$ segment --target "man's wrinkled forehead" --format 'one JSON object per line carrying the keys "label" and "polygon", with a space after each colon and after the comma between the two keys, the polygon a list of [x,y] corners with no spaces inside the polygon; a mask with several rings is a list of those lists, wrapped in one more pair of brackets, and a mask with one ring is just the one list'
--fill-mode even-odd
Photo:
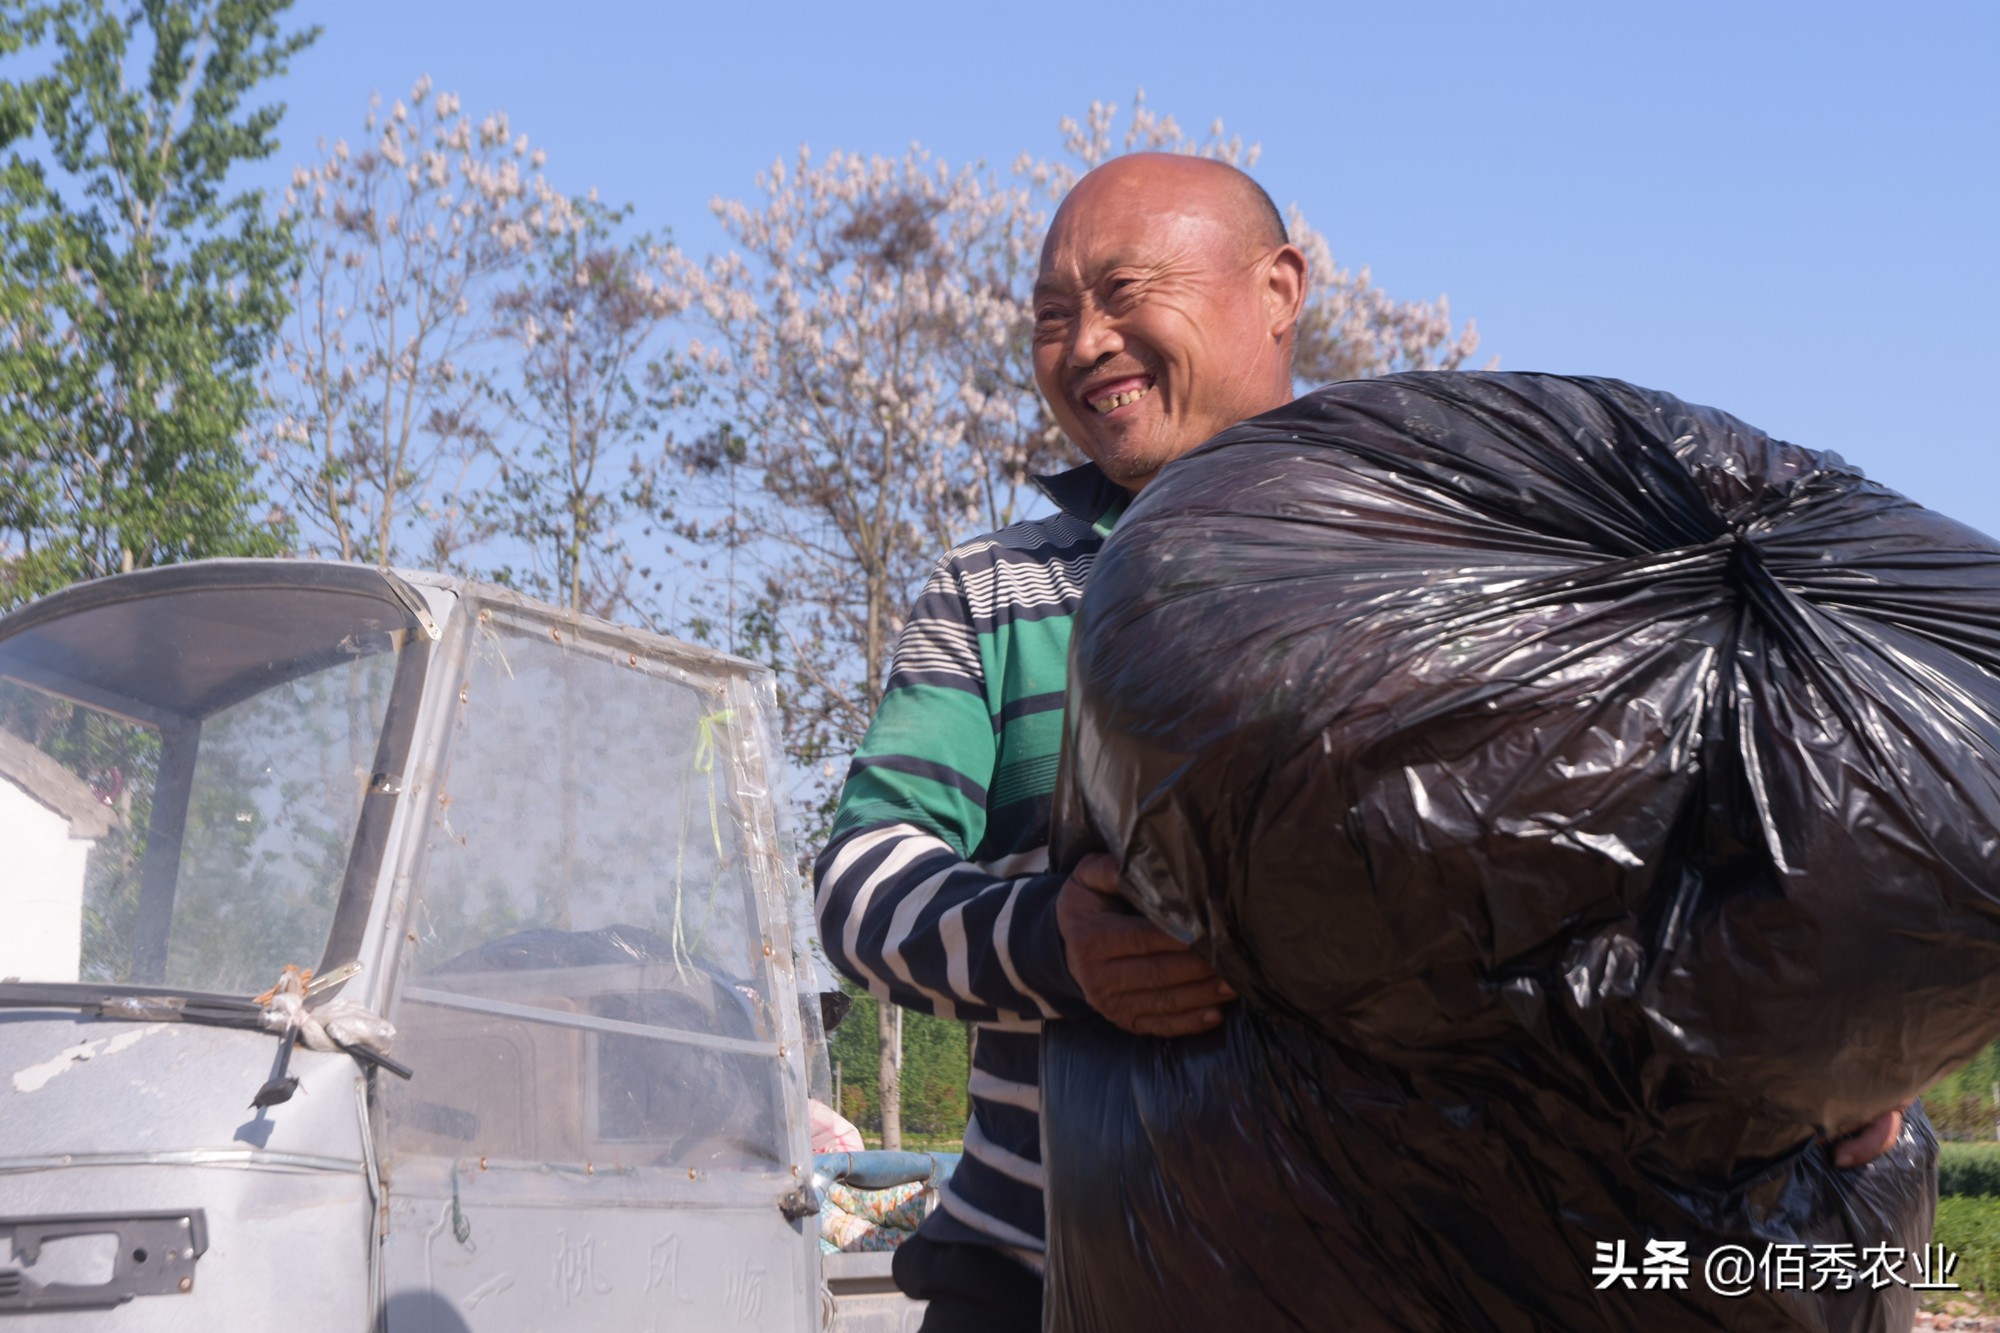
{"label": "man's wrinkled forehead", "polygon": [[1090,286],[1107,271],[1125,267],[1149,267],[1171,262],[1199,245],[1215,229],[1215,219],[1187,206],[1156,207],[1144,201],[1096,192],[1079,200],[1074,193],[1057,213],[1042,247],[1035,290],[1038,295]]}

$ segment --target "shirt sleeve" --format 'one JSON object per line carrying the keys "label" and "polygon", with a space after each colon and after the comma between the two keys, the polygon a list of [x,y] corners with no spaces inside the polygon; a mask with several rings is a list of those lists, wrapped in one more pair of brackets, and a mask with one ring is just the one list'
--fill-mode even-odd
{"label": "shirt sleeve", "polygon": [[877,996],[913,1009],[964,1022],[1031,1023],[1090,1012],[1068,970],[1055,917],[1055,900],[1065,876],[1048,870],[1046,848],[990,864],[970,860],[985,833],[987,792],[996,766],[997,741],[971,609],[956,573],[947,562],[932,575],[898,640],[886,693],[843,788],[832,839],[815,866],[815,905],[822,943],[835,967]]}

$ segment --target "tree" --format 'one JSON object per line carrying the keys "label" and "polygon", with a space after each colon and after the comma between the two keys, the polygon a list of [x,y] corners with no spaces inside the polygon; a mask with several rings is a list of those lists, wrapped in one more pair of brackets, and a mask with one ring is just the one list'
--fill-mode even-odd
{"label": "tree", "polygon": [[[761,564],[762,585],[725,620],[778,668],[788,755],[814,776],[823,831],[843,758],[856,747],[881,697],[902,612],[939,556],[955,542],[1026,515],[1030,474],[1064,462],[1070,453],[1035,392],[1029,356],[1029,294],[1047,213],[1082,172],[1122,150],[1196,152],[1248,167],[1257,154],[1216,126],[1198,141],[1139,99],[1119,147],[1113,147],[1117,108],[1095,103],[1083,122],[1064,120],[1065,156],[1049,161],[1023,155],[1007,181],[977,167],[952,170],[915,147],[896,160],[835,153],[816,163],[807,152],[758,176],[759,203],[717,201],[714,211],[739,249],[701,265],[669,254],[667,272],[701,330],[687,350],[721,418],[686,465],[728,487],[710,500],[724,521],[685,525],[683,535]],[[1459,364],[1477,341],[1470,327],[1454,336],[1445,304],[1395,303],[1332,261],[1326,244],[1294,209],[1291,227],[1314,268],[1317,286],[1301,328],[1300,375],[1338,377]],[[879,1083],[885,1146],[899,1141],[898,1057],[891,1008],[879,1006]]]}
{"label": "tree", "polygon": [[[915,147],[898,160],[834,153],[816,163],[806,151],[758,176],[760,202],[718,201],[712,206],[737,249],[699,265],[670,250],[663,259],[670,283],[700,329],[687,358],[705,380],[712,428],[681,454],[688,471],[714,479],[707,522],[684,522],[681,533],[697,547],[741,558],[760,573],[746,590],[732,574],[711,620],[733,643],[770,655],[786,681],[785,726],[792,759],[821,776],[813,804],[825,809],[837,783],[827,761],[853,750],[878,702],[900,613],[936,558],[955,541],[1024,516],[1031,473],[1064,465],[1072,454],[1035,393],[1029,351],[1028,294],[1048,213],[1083,172],[1122,151],[1189,152],[1252,167],[1258,152],[1216,124],[1199,140],[1147,107],[1140,93],[1121,137],[1116,106],[1095,102],[1083,120],[1062,120],[1063,154],[1050,160],[1021,155],[1007,181],[977,167],[952,170]],[[1298,375],[1301,385],[1408,369],[1455,369],[1478,345],[1471,323],[1454,332],[1447,302],[1397,302],[1373,286],[1369,272],[1340,268],[1324,238],[1293,208],[1289,227],[1313,269],[1313,287],[1299,333]]]}
{"label": "tree", "polygon": [[[906,1133],[929,1140],[932,1148],[962,1137],[967,1117],[970,1042],[968,1025],[918,1013],[906,1013],[903,1028],[904,1049],[899,1094],[900,1125]],[[866,1134],[881,1133],[879,1082],[879,999],[847,982],[842,984],[854,1007],[829,1039],[829,1056],[841,1066],[839,1111]]]}
{"label": "tree", "polygon": [[317,29],[285,33],[278,20],[290,0],[147,0],[120,14],[100,0],[0,5],[0,53],[16,62],[45,57],[48,71],[0,86],[0,328],[0,605],[43,593],[69,581],[200,556],[271,553],[283,547],[276,516],[264,516],[242,440],[258,403],[256,368],[286,311],[285,288],[296,258],[286,227],[265,218],[259,192],[227,190],[234,165],[270,155],[283,104],[246,108],[245,99],[317,35]]}
{"label": "tree", "polygon": [[663,415],[680,402],[687,388],[675,362],[658,347],[658,334],[677,308],[674,295],[648,271],[649,240],[615,238],[624,214],[587,199],[574,204],[574,227],[539,244],[523,281],[497,298],[496,315],[521,353],[499,395],[513,424],[527,433],[523,449],[505,458],[486,506],[492,525],[512,538],[524,561],[498,571],[499,580],[580,612],[609,617],[625,611],[655,623],[651,599],[663,587],[651,566],[639,567],[629,549],[630,525],[652,519],[662,507]]}
{"label": "tree", "polygon": [[[1059,457],[1060,439],[1042,412],[1027,359],[1024,297],[1041,220],[1026,189],[1002,185],[973,167],[954,171],[915,147],[898,160],[835,153],[817,164],[803,149],[791,170],[781,161],[757,179],[766,196],[759,205],[717,200],[714,211],[739,249],[700,266],[671,251],[664,258],[668,278],[700,330],[686,351],[722,421],[684,460],[692,470],[736,481],[735,543],[756,550],[764,577],[749,613],[786,675],[785,724],[793,758],[808,765],[852,747],[880,699],[891,645],[911,591],[945,548],[966,532],[1011,521],[1026,511],[1029,474]],[[683,530],[697,542],[718,537],[717,527]]]}
{"label": "tree", "polygon": [[[974,527],[1003,524],[1022,514],[1029,472],[1053,453],[1056,438],[1043,419],[1027,367],[1023,291],[1040,222],[1025,188],[1002,186],[973,168],[953,171],[915,147],[897,161],[836,153],[817,163],[802,149],[793,170],[779,162],[758,179],[766,197],[758,206],[718,201],[715,213],[740,249],[701,266],[667,254],[668,280],[703,329],[687,350],[724,417],[710,438],[716,446],[690,461],[735,481],[745,463],[756,479],[753,499],[737,488],[728,540],[758,552],[766,577],[748,615],[762,647],[783,671],[782,718],[791,757],[813,767],[855,745],[883,692],[891,646],[913,589],[945,548]],[[882,1005],[879,1084],[884,1146],[900,1146],[896,1014]]]}
{"label": "tree", "polygon": [[503,331],[494,301],[523,277],[538,246],[563,243],[582,223],[571,202],[540,175],[545,158],[497,112],[474,123],[458,97],[421,80],[385,112],[373,98],[360,150],[338,140],[315,165],[296,169],[282,212],[302,240],[304,261],[294,292],[295,312],[269,367],[277,418],[268,460],[302,521],[304,547],[345,560],[388,563],[417,551],[438,568],[453,568],[484,532],[481,508],[461,498],[492,460],[495,403],[489,356]]}

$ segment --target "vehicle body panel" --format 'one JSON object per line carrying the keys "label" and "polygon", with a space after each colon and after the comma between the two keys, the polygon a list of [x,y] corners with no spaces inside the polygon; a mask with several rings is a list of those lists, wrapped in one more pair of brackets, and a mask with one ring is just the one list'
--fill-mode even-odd
{"label": "vehicle body panel", "polygon": [[274,1292],[331,1328],[365,1328],[369,1305],[371,1195],[358,1128],[365,1082],[348,1056],[299,1052],[292,1065],[302,1082],[291,1103],[254,1114],[247,1103],[270,1071],[275,1043],[269,1035],[177,1023],[116,1022],[29,1011],[0,1014],[0,1126],[0,1216],[111,1213],[198,1209],[217,1220],[187,1295],[139,1297],[114,1308],[0,1315],[10,1329],[197,1330],[256,1327],[268,1319]]}

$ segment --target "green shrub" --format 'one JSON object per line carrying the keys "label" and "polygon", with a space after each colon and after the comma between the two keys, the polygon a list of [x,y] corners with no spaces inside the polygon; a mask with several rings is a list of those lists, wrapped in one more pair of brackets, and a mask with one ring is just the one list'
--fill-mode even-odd
{"label": "green shrub", "polygon": [[2000,1143],[1966,1143],[1948,1142],[1940,1145],[1939,1181],[1940,1194],[1947,1196],[2000,1197]]}
{"label": "green shrub", "polygon": [[2000,1295],[2000,1198],[1984,1197],[1947,1196],[1940,1199],[1933,1240],[1958,1257],[1948,1279],[1966,1290]]}
{"label": "green shrub", "polygon": [[2000,1042],[1981,1051],[1966,1064],[1938,1081],[1922,1095],[1924,1109],[1942,1139],[1993,1142],[2000,1124]]}

